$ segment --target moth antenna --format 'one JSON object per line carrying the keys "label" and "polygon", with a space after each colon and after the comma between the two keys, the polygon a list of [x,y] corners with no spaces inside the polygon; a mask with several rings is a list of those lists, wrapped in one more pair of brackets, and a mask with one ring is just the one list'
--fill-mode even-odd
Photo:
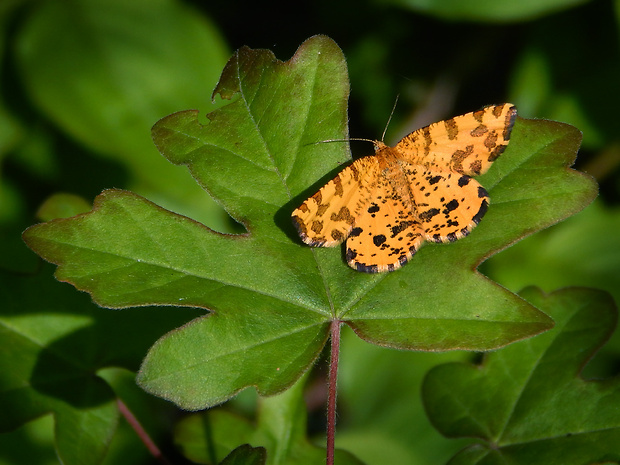
{"label": "moth antenna", "polygon": [[309,145],[314,145],[323,143],[340,142],[359,141],[363,141],[370,142],[374,144],[375,142],[374,140],[362,138],[351,138],[347,139],[332,139],[320,141],[315,142]]}
{"label": "moth antenna", "polygon": [[393,107],[385,127],[381,138],[381,142],[384,142],[384,138],[393,115],[398,102],[399,96],[399,94],[397,94]]}

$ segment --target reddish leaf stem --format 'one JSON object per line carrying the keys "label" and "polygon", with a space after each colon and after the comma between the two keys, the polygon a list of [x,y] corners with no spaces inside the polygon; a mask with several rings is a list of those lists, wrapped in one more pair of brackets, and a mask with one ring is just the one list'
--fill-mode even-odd
{"label": "reddish leaf stem", "polygon": [[172,465],[162,453],[152,440],[148,434],[133,414],[120,398],[117,398],[117,405],[120,412],[139,437],[151,454],[157,461],[163,465]]}
{"label": "reddish leaf stem", "polygon": [[327,440],[326,465],[334,465],[335,441],[336,408],[337,388],[337,379],[340,344],[340,333],[341,321],[335,318],[331,324],[331,349],[329,369],[328,392],[327,421]]}

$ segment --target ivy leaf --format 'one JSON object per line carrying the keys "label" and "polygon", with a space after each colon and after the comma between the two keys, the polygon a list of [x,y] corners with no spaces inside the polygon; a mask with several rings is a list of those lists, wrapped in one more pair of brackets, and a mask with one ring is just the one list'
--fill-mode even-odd
{"label": "ivy leaf", "polygon": [[[312,444],[306,436],[307,412],[303,396],[305,381],[305,376],[288,390],[278,395],[260,399],[257,417],[254,422],[223,409],[215,409],[185,417],[178,424],[175,433],[175,443],[186,457],[195,463],[214,464],[222,456],[241,443],[264,447],[267,452],[267,465],[304,465],[310,463],[322,463],[325,459],[325,449]],[[343,465],[361,465],[360,461],[348,452],[341,450],[335,450],[336,463]]]}
{"label": "ivy leaf", "polygon": [[162,337],[148,353],[137,379],[145,389],[192,411],[223,402],[245,387],[254,386],[261,395],[273,395],[292,385],[313,363],[325,344],[332,319],[345,322],[363,339],[383,346],[419,350],[490,350],[550,329],[552,321],[533,306],[474,271],[484,259],[521,238],[558,221],[583,208],[597,193],[592,179],[569,169],[580,141],[580,133],[571,126],[553,122],[519,120],[514,128],[510,146],[481,180],[491,195],[492,205],[485,219],[470,236],[451,245],[426,245],[404,269],[389,274],[369,275],[353,271],[342,261],[342,250],[309,248],[301,243],[290,221],[290,213],[350,158],[345,144],[315,144],[323,140],[346,137],[348,83],[344,59],[339,48],[328,37],[315,36],[304,43],[289,62],[281,63],[268,51],[241,48],[228,63],[214,92],[232,101],[209,115],[206,124],[201,123],[195,110],[176,113],[158,122],[152,132],[159,150],[173,163],[187,165],[193,175],[248,232],[240,235],[219,234],[190,219],[173,214],[128,191],[109,190],[98,197],[91,213],[34,226],[23,234],[28,245],[46,259],[59,265],[56,277],[90,293],[98,304],[114,308],[143,305],[183,305],[207,309],[212,312]]}
{"label": "ivy leaf", "polygon": [[462,363],[452,363],[436,366],[427,374],[422,391],[428,415],[436,427],[447,437],[477,437],[484,441],[464,449],[451,460],[450,464],[489,464],[510,463],[531,465],[557,463],[568,465],[620,460],[620,452],[620,382],[616,379],[598,381],[581,379],[580,372],[613,332],[617,319],[617,312],[612,299],[606,292],[584,288],[568,288],[547,295],[533,287],[522,292],[523,297],[552,316],[557,326],[547,333],[487,355],[480,366]]}

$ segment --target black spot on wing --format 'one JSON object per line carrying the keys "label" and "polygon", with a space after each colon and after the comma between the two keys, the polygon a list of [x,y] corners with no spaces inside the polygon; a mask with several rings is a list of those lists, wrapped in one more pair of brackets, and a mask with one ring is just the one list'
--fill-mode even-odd
{"label": "black spot on wing", "polygon": [[349,237],[356,237],[360,235],[363,231],[363,229],[359,227],[353,227],[349,235]]}
{"label": "black spot on wing", "polygon": [[458,185],[459,187],[463,187],[469,184],[471,178],[467,176],[461,176],[458,181]]}
{"label": "black spot on wing", "polygon": [[378,247],[386,241],[386,236],[382,234],[381,235],[377,235],[373,237],[373,241],[374,245]]}
{"label": "black spot on wing", "polygon": [[459,207],[459,202],[455,199],[453,199],[445,205],[445,209],[443,213],[446,214],[454,210]]}
{"label": "black spot on wing", "polygon": [[428,222],[429,221],[435,216],[440,213],[439,209],[435,208],[431,208],[431,209],[424,211],[419,214],[419,218],[424,222]]}
{"label": "black spot on wing", "polygon": [[391,227],[391,235],[392,239],[394,237],[406,229],[414,223],[413,221],[403,221]]}

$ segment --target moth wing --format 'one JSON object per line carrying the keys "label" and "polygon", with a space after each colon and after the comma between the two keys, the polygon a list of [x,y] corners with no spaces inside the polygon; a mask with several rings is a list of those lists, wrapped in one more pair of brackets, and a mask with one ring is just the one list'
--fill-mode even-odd
{"label": "moth wing", "polygon": [[346,258],[349,265],[358,271],[373,273],[392,271],[401,267],[413,256],[424,240],[421,225],[412,212],[411,205],[407,206],[396,193],[387,179],[383,177],[377,184],[372,200],[358,216],[346,244]]}
{"label": "moth wing", "polygon": [[453,172],[440,172],[420,169],[420,167],[413,166],[406,170],[411,183],[418,186],[413,192],[416,212],[425,239],[434,242],[453,242],[467,235],[480,221],[488,209],[489,201],[489,194],[474,178]]}
{"label": "moth wing", "polygon": [[379,166],[376,157],[368,156],[357,160],[343,170],[335,177],[293,211],[292,218],[302,240],[308,245],[330,247],[340,244],[348,237],[359,213],[369,201],[379,176]]}
{"label": "moth wing", "polygon": [[415,131],[403,138],[395,147],[403,159],[411,163],[421,165],[429,169],[433,168],[440,171],[447,170],[470,176],[475,176],[485,173],[493,163],[505,149],[509,142],[511,133],[517,114],[516,108],[511,104],[489,106],[477,111],[445,120]]}

